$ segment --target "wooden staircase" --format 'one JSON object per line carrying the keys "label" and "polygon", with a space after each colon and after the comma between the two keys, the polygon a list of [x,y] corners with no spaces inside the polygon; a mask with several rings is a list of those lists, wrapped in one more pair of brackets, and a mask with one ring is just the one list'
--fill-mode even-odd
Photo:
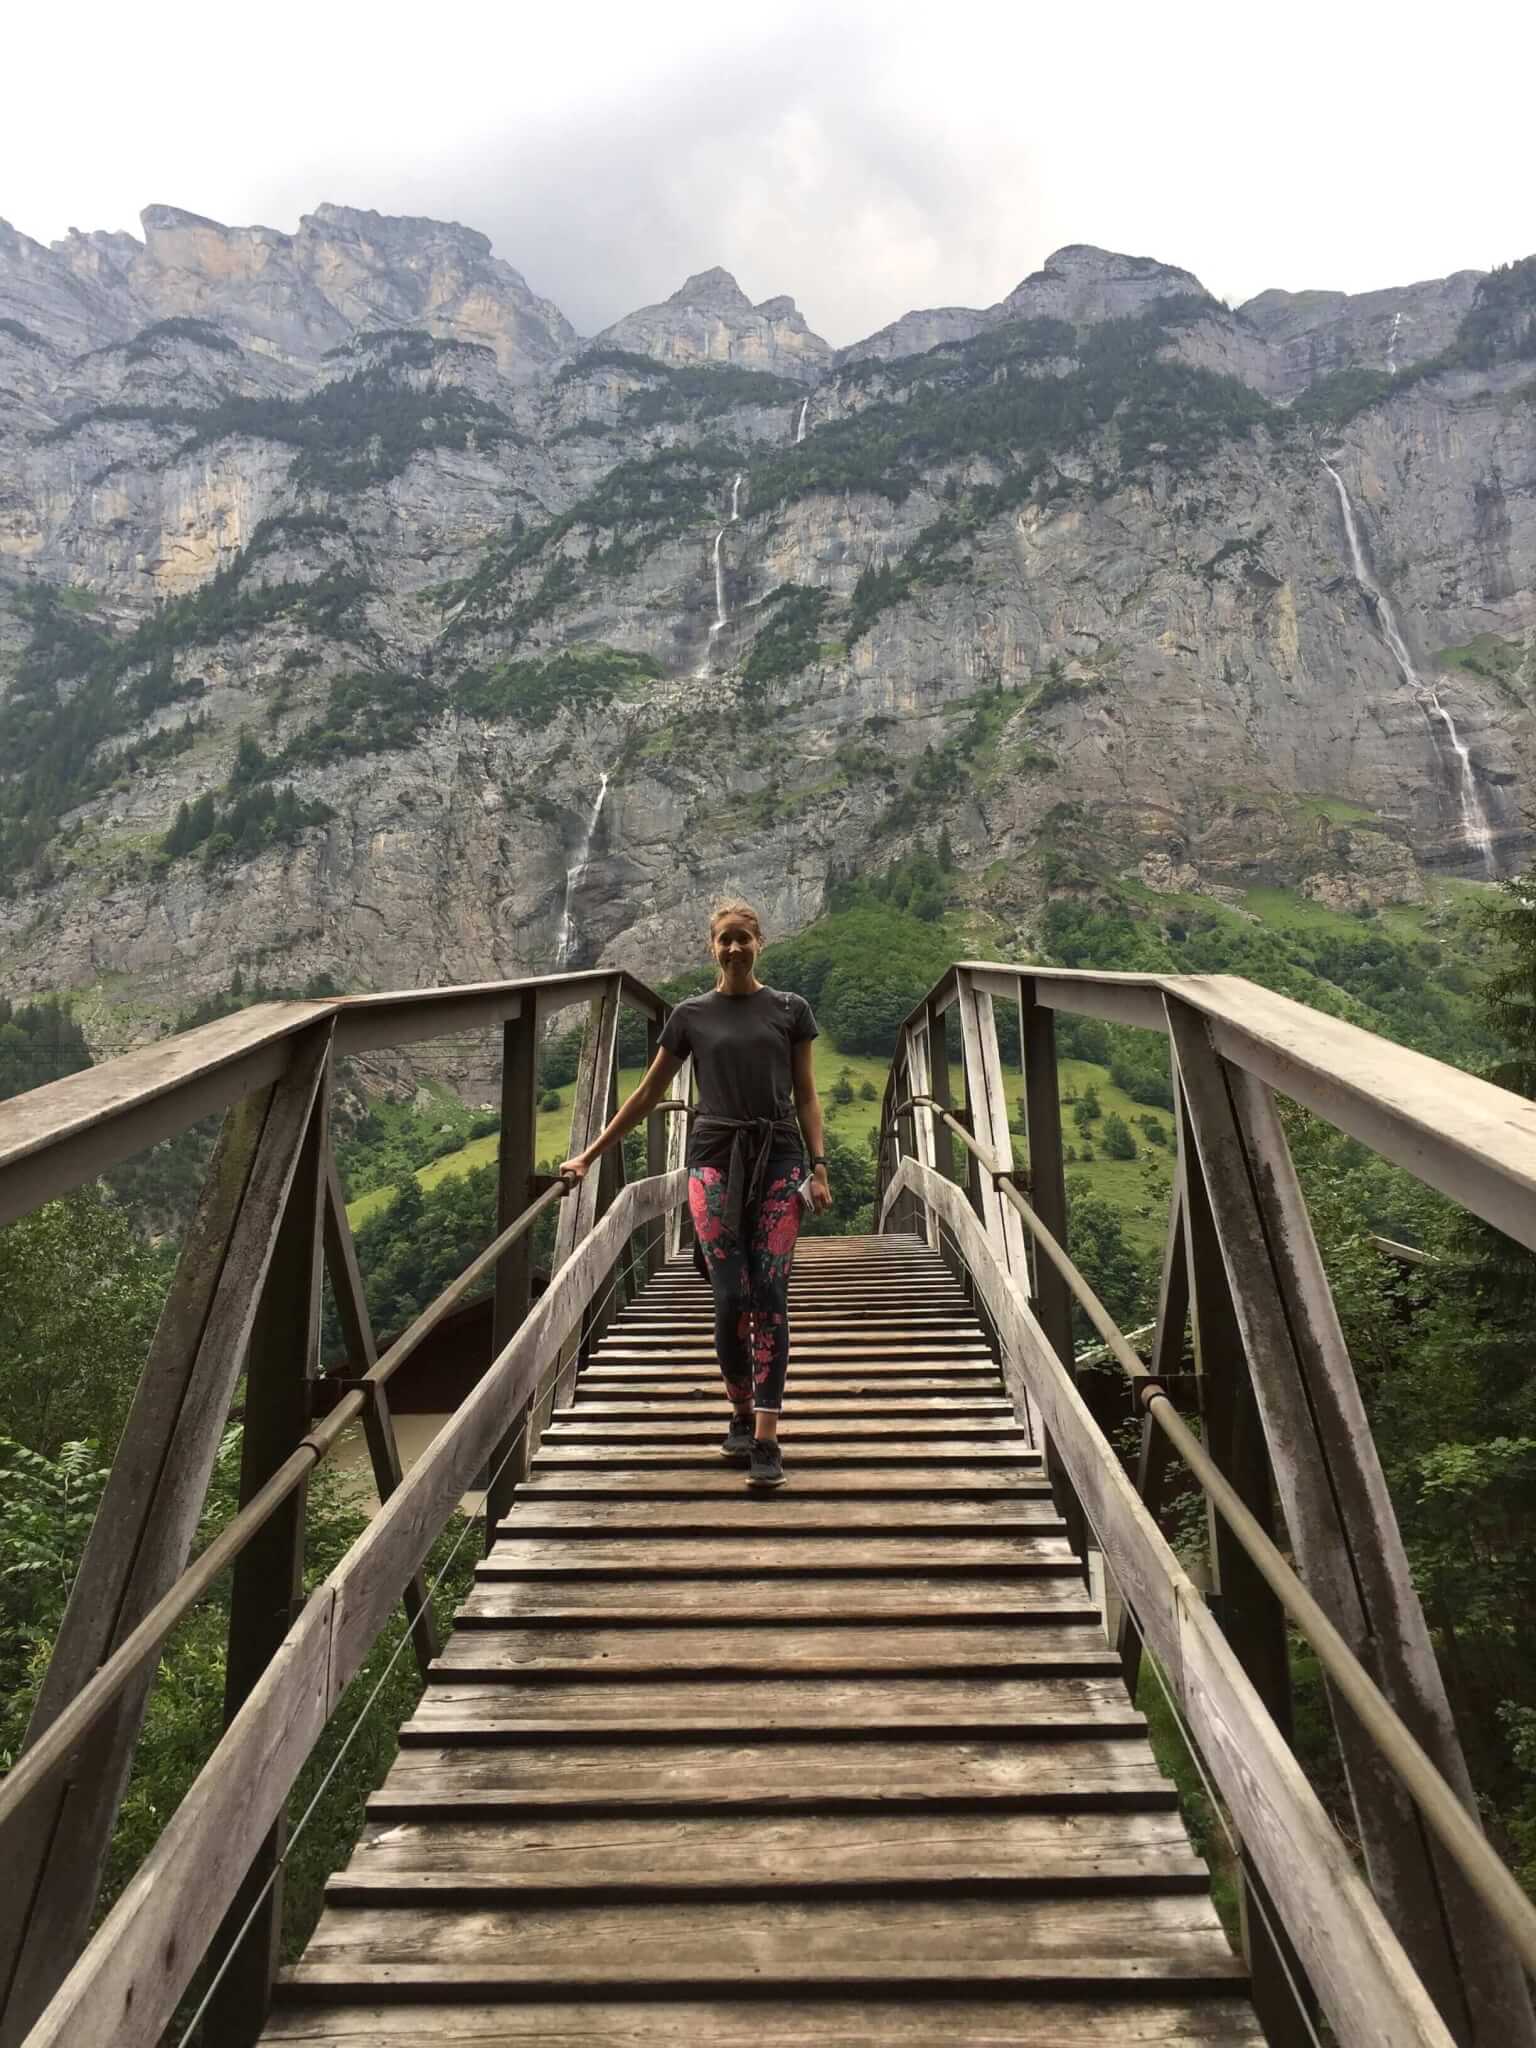
{"label": "wooden staircase", "polygon": [[284,1973],[264,2041],[391,2048],[407,2043],[931,2043],[1256,2043],[1262,2038],[1167,1781],[1160,1776],[1042,1477],[967,1301],[938,1256],[910,1238],[806,1239],[792,1278],[793,1347],[784,1430],[789,1484],[760,1498],[716,1452],[727,1414],[712,1354],[708,1292],[685,1261],[669,1265],[611,1325],[567,1408],[557,1412],[427,1689],[301,1963]]}

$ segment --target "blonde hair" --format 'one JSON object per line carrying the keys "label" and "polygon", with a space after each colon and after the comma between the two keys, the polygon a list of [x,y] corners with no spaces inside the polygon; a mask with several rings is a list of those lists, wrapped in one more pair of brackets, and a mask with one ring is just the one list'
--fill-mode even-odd
{"label": "blonde hair", "polygon": [[[756,938],[760,947],[765,943],[759,915],[753,907],[741,899],[729,898],[717,902],[710,919],[709,931],[712,950],[717,931],[722,924],[730,920],[738,921],[746,926]],[[723,984],[723,972],[717,981],[717,988]]]}

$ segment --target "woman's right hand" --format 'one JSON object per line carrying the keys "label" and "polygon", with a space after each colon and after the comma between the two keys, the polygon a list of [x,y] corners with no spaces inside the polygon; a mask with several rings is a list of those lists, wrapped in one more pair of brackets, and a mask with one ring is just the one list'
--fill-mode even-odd
{"label": "woman's right hand", "polygon": [[589,1169],[590,1162],[582,1155],[562,1162],[557,1171],[557,1176],[561,1179],[571,1179],[578,1183],[584,1179]]}

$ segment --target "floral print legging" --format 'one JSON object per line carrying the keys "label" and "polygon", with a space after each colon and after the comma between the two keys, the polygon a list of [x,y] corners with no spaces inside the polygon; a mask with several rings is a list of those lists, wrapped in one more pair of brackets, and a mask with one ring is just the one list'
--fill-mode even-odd
{"label": "floral print legging", "polygon": [[695,1234],[705,1259],[712,1287],[716,1352],[729,1397],[738,1410],[748,1406],[777,1413],[782,1406],[789,1347],[787,1288],[804,1206],[797,1191],[805,1173],[804,1164],[773,1161],[747,1243],[743,1244],[728,1233],[724,1218],[727,1174],[716,1167],[692,1167],[689,1172],[689,1205]]}

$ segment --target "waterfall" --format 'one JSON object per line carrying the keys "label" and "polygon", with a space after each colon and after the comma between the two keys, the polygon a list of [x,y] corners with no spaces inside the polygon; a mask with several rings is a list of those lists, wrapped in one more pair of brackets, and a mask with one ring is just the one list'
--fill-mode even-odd
{"label": "waterfall", "polygon": [[1396,354],[1398,336],[1402,320],[1402,314],[1400,309],[1394,315],[1387,345],[1386,366],[1388,374],[1395,377],[1398,373]]}
{"label": "waterfall", "polygon": [[728,623],[724,567],[722,551],[724,539],[729,526],[739,521],[739,498],[745,474],[738,472],[732,481],[729,516],[726,522],[715,534],[712,549],[712,559],[715,605],[715,618],[710,627],[704,657],[695,673],[695,679],[701,679],[709,673],[709,654],[715,639]]}
{"label": "waterfall", "polygon": [[801,444],[805,438],[809,400],[808,396],[802,400],[799,412],[795,434],[795,445]]}
{"label": "waterfall", "polygon": [[572,911],[573,898],[588,865],[591,846],[605,802],[610,780],[608,773],[602,772],[598,791],[587,820],[574,863],[567,869],[565,890],[557,936],[556,968],[566,967],[573,949],[574,933]]}
{"label": "waterfall", "polygon": [[1403,680],[1431,721],[1439,721],[1456,763],[1456,780],[1463,838],[1477,852],[1487,874],[1496,872],[1492,832],[1472,766],[1470,753],[1434,687],[1418,675],[1388,596],[1372,573],[1364,551],[1352,501],[1338,470],[1324,457],[1321,462],[1336,487],[1354,575],[1370,602],[1379,628]]}

